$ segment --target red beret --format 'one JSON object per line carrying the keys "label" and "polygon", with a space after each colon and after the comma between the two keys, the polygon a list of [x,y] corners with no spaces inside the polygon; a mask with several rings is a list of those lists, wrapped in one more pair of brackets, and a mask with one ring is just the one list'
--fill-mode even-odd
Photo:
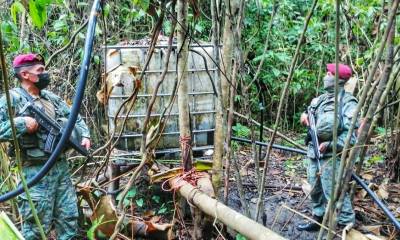
{"label": "red beret", "polygon": [[45,65],[45,62],[43,57],[39,54],[30,53],[28,54],[21,54],[16,56],[13,61],[13,68],[23,67],[27,66],[31,66],[37,64],[41,64]]}
{"label": "red beret", "polygon": [[[352,72],[351,68],[347,65],[343,64],[339,64],[338,70],[339,74],[338,76],[340,79],[347,80],[352,76]],[[331,74],[335,75],[336,69],[336,65],[335,63],[331,63],[326,65],[327,71],[328,72],[333,73]]]}

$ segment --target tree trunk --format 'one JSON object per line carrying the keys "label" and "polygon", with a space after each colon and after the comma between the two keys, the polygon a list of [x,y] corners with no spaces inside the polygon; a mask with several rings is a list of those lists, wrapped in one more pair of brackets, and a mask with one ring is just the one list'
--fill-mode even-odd
{"label": "tree trunk", "polygon": [[238,11],[239,10],[240,2],[239,0],[225,0],[225,19],[223,35],[222,61],[222,68],[225,74],[223,74],[221,80],[222,96],[223,110],[227,109],[229,102],[229,82],[231,81],[233,58],[234,60],[234,44],[233,29],[234,25],[232,20]]}
{"label": "tree trunk", "polygon": [[227,132],[226,136],[227,151],[225,163],[225,174],[224,179],[225,183],[224,198],[224,202],[227,203],[228,194],[229,188],[229,176],[231,159],[233,155],[233,152],[231,144],[232,129],[234,108],[234,98],[236,94],[237,84],[240,78],[240,74],[239,72],[243,63],[243,56],[240,45],[242,21],[244,16],[244,2],[240,2],[238,6],[238,11],[234,18],[232,15],[228,20],[231,21],[231,26],[234,50],[233,48],[234,59],[232,62],[232,71],[230,84],[229,105],[229,111],[227,119]]}
{"label": "tree trunk", "polygon": [[[191,148],[192,144],[191,137],[191,129],[189,104],[188,89],[188,56],[189,42],[188,35],[185,30],[188,29],[187,19],[188,11],[188,4],[187,0],[178,0],[177,7],[177,17],[178,21],[177,34],[178,64],[178,98],[179,120],[180,139],[183,169],[186,172],[192,169],[192,152]],[[192,216],[194,224],[194,239],[204,239],[206,234],[202,234],[212,231],[204,231],[205,228],[210,225],[205,219],[203,213],[198,209],[194,207],[191,207]],[[187,201],[180,201],[180,208],[183,213]]]}
{"label": "tree trunk", "polygon": [[[214,78],[214,82],[216,86],[218,95],[215,101],[215,107],[216,111],[215,118],[214,146],[213,163],[213,168],[212,181],[215,192],[219,193],[221,187],[222,179],[222,162],[224,150],[224,137],[225,135],[223,119],[224,119],[224,111],[222,107],[222,96],[221,81],[219,71],[215,71]],[[216,63],[215,70],[220,65],[219,38],[219,34],[218,25],[216,0],[211,0],[212,29],[212,42],[214,50],[213,55]]]}
{"label": "tree trunk", "polygon": [[188,172],[192,167],[191,135],[190,120],[188,89],[188,50],[189,40],[186,31],[187,27],[187,23],[188,5],[186,0],[179,0],[177,6],[177,17],[179,23],[177,27],[177,38],[178,60],[178,71],[177,75],[178,79],[178,99],[179,119],[179,123],[180,139],[182,151],[182,157],[184,170]]}

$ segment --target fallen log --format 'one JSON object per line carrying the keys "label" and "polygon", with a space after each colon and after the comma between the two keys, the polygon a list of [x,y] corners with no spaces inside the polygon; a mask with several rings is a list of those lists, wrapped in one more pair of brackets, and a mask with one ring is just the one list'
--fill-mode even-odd
{"label": "fallen log", "polygon": [[207,195],[184,180],[180,178],[174,178],[168,181],[172,188],[178,188],[178,193],[182,196],[195,206],[208,215],[219,220],[228,227],[238,232],[248,239],[255,240],[263,240],[267,239],[272,240],[281,240],[286,239],[278,234],[253,220],[237,212]]}

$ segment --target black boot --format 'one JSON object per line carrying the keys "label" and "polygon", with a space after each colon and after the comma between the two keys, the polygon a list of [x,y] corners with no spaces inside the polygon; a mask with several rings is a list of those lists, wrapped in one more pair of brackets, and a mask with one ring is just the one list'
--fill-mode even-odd
{"label": "black boot", "polygon": [[[318,231],[320,228],[321,227],[317,224],[313,222],[305,222],[307,223],[303,223],[296,226],[297,230],[302,231]],[[313,216],[313,219],[317,221],[319,223],[321,223],[323,219],[323,217],[315,216]]]}

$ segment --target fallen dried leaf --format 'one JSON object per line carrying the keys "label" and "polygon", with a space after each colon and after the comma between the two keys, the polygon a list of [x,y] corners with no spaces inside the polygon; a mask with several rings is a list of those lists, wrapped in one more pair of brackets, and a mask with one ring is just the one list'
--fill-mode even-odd
{"label": "fallen dried leaf", "polygon": [[341,239],[346,240],[369,240],[365,235],[358,231],[354,229],[351,229],[350,231],[346,233],[345,229],[344,231],[343,229],[343,236],[342,234],[343,238]]}
{"label": "fallen dried leaf", "polygon": [[168,179],[172,178],[181,174],[182,174],[183,171],[182,168],[174,168],[167,171],[152,175],[150,178],[150,182],[153,183],[162,182]]}
{"label": "fallen dried leaf", "polygon": [[118,219],[117,218],[116,209],[112,201],[112,197],[109,195],[105,195],[107,196],[102,196],[96,206],[93,214],[91,218],[92,221],[101,217],[102,216],[104,216],[102,220],[103,224],[99,225],[97,229],[98,230],[100,231],[105,235],[109,237],[113,234],[115,226],[116,223]]}
{"label": "fallen dried leaf", "polygon": [[389,195],[388,191],[387,190],[387,185],[385,184],[381,184],[378,189],[377,194],[380,198],[384,200],[388,199]]}
{"label": "fallen dried leaf", "polygon": [[381,236],[376,236],[372,234],[365,234],[366,237],[371,240],[384,240],[388,239],[388,238]]}
{"label": "fallen dried leaf", "polygon": [[366,173],[362,175],[362,178],[366,180],[370,181],[374,179],[374,176],[371,174]]}
{"label": "fallen dried leaf", "polygon": [[361,227],[363,231],[364,230],[370,232],[376,235],[380,235],[380,228],[383,226],[379,225],[371,225],[369,226],[363,226]]}

